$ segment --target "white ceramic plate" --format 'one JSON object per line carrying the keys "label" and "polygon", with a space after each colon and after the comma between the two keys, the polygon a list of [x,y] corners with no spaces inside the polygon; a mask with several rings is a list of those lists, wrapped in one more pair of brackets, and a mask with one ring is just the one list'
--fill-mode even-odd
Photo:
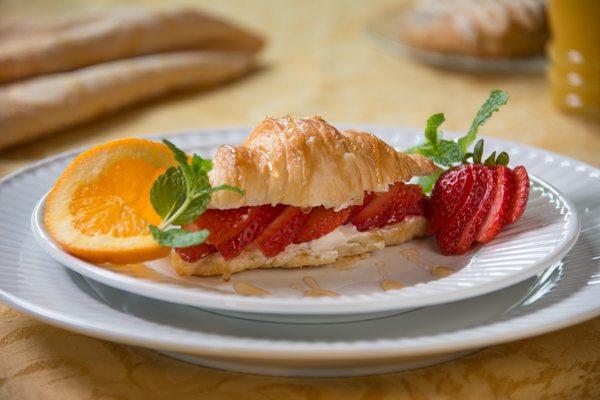
{"label": "white ceramic plate", "polygon": [[[110,288],[71,272],[55,261],[37,244],[30,229],[29,220],[35,204],[51,184],[47,174],[59,175],[63,165],[45,161],[4,178],[0,184],[0,248],[0,300],[45,322],[67,329],[100,338],[169,352],[186,353],[177,357],[216,367],[258,373],[307,376],[350,375],[386,372],[430,364],[490,345],[528,337],[572,325],[600,314],[600,171],[583,163],[556,154],[514,143],[488,138],[488,146],[508,150],[514,162],[527,165],[530,172],[553,184],[572,200],[581,217],[582,227],[579,240],[563,261],[535,278],[499,291],[472,299],[420,309],[391,317],[353,323],[312,325],[264,323],[226,317],[195,308],[152,300]],[[420,131],[385,127],[370,127],[374,131],[394,140],[406,139],[408,147],[416,142]],[[230,141],[227,131],[223,131],[222,141]]]}
{"label": "white ceramic plate", "polygon": [[[579,231],[578,217],[570,201],[543,181],[533,178],[529,203],[524,216],[516,223],[507,227],[490,243],[461,256],[442,256],[433,239],[416,240],[373,253],[369,258],[323,267],[296,269],[275,269],[255,270],[236,274],[227,282],[218,277],[180,277],[172,269],[168,259],[141,265],[109,268],[88,263],[66,253],[55,244],[45,231],[43,224],[43,197],[33,212],[32,225],[35,237],[53,258],[80,274],[113,287],[156,299],[230,313],[244,313],[248,317],[281,321],[314,322],[367,319],[395,313],[408,309],[464,299],[497,290],[527,279],[560,260],[575,242]],[[233,128],[164,136],[190,151],[211,155],[221,143],[240,143],[247,136],[248,128]],[[72,158],[72,154],[50,160],[35,169],[36,179],[26,184],[47,189]],[[391,129],[378,132],[384,140],[397,148],[421,139],[412,131]],[[262,297],[248,295],[248,285],[268,291],[270,295]],[[315,289],[324,289],[336,297],[309,297]],[[384,290],[396,287],[399,282],[406,287],[398,290]],[[444,273],[453,274],[443,278]]]}
{"label": "white ceramic plate", "polygon": [[368,34],[380,45],[391,52],[403,57],[410,57],[422,63],[437,67],[461,70],[497,73],[533,72],[542,72],[547,64],[547,58],[542,55],[514,58],[480,58],[471,56],[430,51],[410,46],[405,43],[400,34],[407,8],[404,4],[402,7],[393,10],[389,10],[370,21],[367,27]]}

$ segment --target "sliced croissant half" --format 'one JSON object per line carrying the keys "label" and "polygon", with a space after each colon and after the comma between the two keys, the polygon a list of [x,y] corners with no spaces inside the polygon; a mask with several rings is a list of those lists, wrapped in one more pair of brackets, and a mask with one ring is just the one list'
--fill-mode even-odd
{"label": "sliced croissant half", "polygon": [[[213,186],[228,184],[244,189],[244,195],[228,191],[214,192],[208,211],[200,217],[195,226],[203,229],[211,218],[236,214],[238,223],[226,243],[206,244],[199,248],[178,249],[172,253],[173,265],[180,275],[225,276],[248,269],[282,267],[289,268],[330,264],[346,257],[355,256],[427,235],[426,200],[418,186],[403,184],[414,176],[432,174],[436,168],[429,159],[420,155],[400,153],[370,133],[352,130],[339,131],[320,117],[300,118],[286,116],[282,118],[268,118],[258,124],[241,146],[221,146],[216,153],[210,179]],[[253,224],[246,219],[257,219],[261,209],[263,219]]]}

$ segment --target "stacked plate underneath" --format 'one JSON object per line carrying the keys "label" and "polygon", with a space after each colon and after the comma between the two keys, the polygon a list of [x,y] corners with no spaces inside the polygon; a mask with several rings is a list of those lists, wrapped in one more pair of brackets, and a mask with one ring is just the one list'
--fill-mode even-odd
{"label": "stacked plate underneath", "polygon": [[[254,373],[303,376],[342,376],[380,373],[428,365],[451,359],[490,345],[528,337],[571,325],[600,314],[600,171],[583,163],[536,148],[489,138],[486,145],[509,151],[513,165],[523,164],[533,176],[530,199],[525,215],[490,243],[462,256],[441,256],[433,240],[417,240],[374,253],[369,257],[323,267],[288,270],[259,270],[240,273],[227,282],[218,278],[180,277],[173,272],[168,260],[120,267],[91,265],[65,253],[48,238],[42,222],[43,196],[75,154],[64,154],[41,162],[5,178],[0,185],[0,293],[2,301],[48,323],[91,336],[151,348],[177,358],[209,366]],[[248,128],[208,130],[166,136],[185,150],[211,156],[219,144],[242,142]],[[400,149],[417,143],[422,134],[416,130],[376,126],[362,126]]]}

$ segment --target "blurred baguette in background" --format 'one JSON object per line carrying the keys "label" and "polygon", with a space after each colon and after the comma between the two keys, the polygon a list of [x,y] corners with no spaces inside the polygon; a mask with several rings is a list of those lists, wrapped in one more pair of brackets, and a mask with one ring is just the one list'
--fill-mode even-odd
{"label": "blurred baguette in background", "polygon": [[0,87],[0,149],[22,142],[31,140],[44,134],[99,116],[142,100],[152,98],[168,92],[194,87],[213,86],[237,78],[249,71],[253,66],[253,58],[252,54],[215,52],[208,50],[176,52],[143,56],[100,64],[75,71],[41,77],[11,84]]}
{"label": "blurred baguette in background", "polygon": [[149,54],[194,49],[211,49],[230,52],[254,54],[262,47],[263,42],[260,37],[225,21],[213,17],[191,8],[154,9],[136,8],[124,8],[106,12],[50,19],[0,22],[0,83],[45,74],[70,70],[103,62]]}

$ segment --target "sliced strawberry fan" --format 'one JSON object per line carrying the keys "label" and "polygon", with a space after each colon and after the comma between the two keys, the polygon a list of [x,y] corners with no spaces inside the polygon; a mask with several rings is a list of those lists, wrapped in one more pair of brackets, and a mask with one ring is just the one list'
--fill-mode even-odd
{"label": "sliced strawberry fan", "polygon": [[513,169],[507,167],[509,159],[505,152],[496,157],[495,152],[482,164],[481,155],[483,151],[483,140],[480,140],[475,147],[472,163],[467,163],[451,168],[443,173],[437,181],[432,192],[431,203],[432,210],[431,231],[435,234],[437,242],[442,252],[447,255],[462,254],[468,251],[475,242],[486,243],[492,240],[505,225],[516,222],[524,213],[529,195],[529,177],[524,167],[518,166]]}

